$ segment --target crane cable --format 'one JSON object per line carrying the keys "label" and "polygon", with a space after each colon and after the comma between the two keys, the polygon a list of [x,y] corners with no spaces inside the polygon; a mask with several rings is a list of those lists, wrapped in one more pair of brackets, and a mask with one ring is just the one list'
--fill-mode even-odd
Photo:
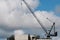
{"label": "crane cable", "polygon": [[[49,22],[53,23],[53,24],[50,29],[48,34],[50,34],[54,26],[54,34],[55,32],[55,22],[51,21],[48,17],[46,18]],[[44,15],[43,14],[43,16],[44,16]]]}

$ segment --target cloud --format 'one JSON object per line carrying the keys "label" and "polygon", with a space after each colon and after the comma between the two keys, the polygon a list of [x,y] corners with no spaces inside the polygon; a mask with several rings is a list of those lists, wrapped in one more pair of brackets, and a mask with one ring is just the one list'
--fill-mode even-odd
{"label": "cloud", "polygon": [[15,36],[16,35],[20,35],[24,34],[24,31],[22,30],[18,30],[14,31]]}
{"label": "cloud", "polygon": [[[32,15],[29,11],[25,4],[22,2],[22,4],[21,4],[21,1],[20,0],[0,0],[0,28],[2,29],[0,30],[0,35],[1,35],[1,37],[7,37],[7,35],[11,34],[10,35],[13,34],[14,30],[16,34],[17,32],[22,34],[24,34],[24,31],[21,30],[17,30],[22,28],[40,28],[41,26],[38,23],[35,18]],[[48,12],[48,11],[35,11],[34,13],[35,13],[35,15],[38,17],[39,20],[41,20],[42,23],[43,23],[44,27],[50,27],[53,24],[46,19],[47,17],[54,22],[55,21],[56,22],[56,25],[58,27],[60,26],[60,17],[57,16],[56,15],[54,15],[54,12]],[[28,0],[26,1],[30,5],[31,8],[33,8],[34,11],[36,7],[38,6],[39,3],[39,0],[35,0],[34,2],[33,0]],[[22,6],[21,6],[22,5]],[[26,14],[27,13],[27,14]],[[27,29],[28,30],[28,29]],[[33,30],[34,31],[34,30]],[[4,34],[4,35],[3,35]]]}
{"label": "cloud", "polygon": [[[5,31],[9,31],[10,29],[11,32],[18,29],[24,28],[32,28],[33,30],[34,33],[34,29],[33,28],[36,28],[34,27],[39,28],[41,27],[36,20],[32,15],[31,13],[27,13],[29,14],[24,14],[23,16],[23,13],[20,17],[19,15],[21,14],[15,14],[11,17],[9,18],[7,23],[5,23],[9,25],[5,27],[5,26],[0,27],[3,29],[5,29]],[[59,27],[60,25],[60,17],[55,16],[53,12],[41,11],[36,11],[35,13],[39,20],[41,20],[42,24],[43,22],[44,27],[46,27],[46,28],[51,26],[53,24],[46,19],[44,18],[48,18],[47,17],[51,20],[56,22],[56,27]],[[35,32],[36,34],[37,29]],[[16,31],[19,32],[19,31],[20,30]],[[29,33],[28,31],[27,33]],[[43,15],[45,16],[42,16]],[[11,18],[13,19],[10,19]],[[57,20],[58,20],[58,21],[57,22]],[[16,23],[16,24],[15,25],[15,23]],[[27,29],[27,30],[28,30],[29,29]],[[4,31],[3,30],[3,32],[4,32]]]}
{"label": "cloud", "polygon": [[[6,2],[10,12],[16,10],[16,9],[20,11],[24,11],[24,13],[27,13],[28,12],[28,8],[27,8],[25,3],[21,0],[6,0]],[[25,0],[32,9],[33,10],[35,10],[39,4],[39,0]]]}
{"label": "cloud", "polygon": [[[4,38],[4,37],[7,37],[7,35],[12,34],[12,33],[10,33],[11,31],[16,30],[16,28],[19,29],[23,23],[22,23],[25,20],[21,18],[24,18],[25,15],[27,17],[26,14],[23,14],[28,11],[28,9],[26,6],[23,2],[21,6],[21,0],[0,0],[0,28],[1,28],[0,33],[1,36],[0,36],[0,39],[1,37]],[[31,8],[35,9],[38,6],[39,2],[38,0],[35,0],[35,1],[31,0],[30,1],[27,0],[27,3],[31,6]],[[3,36],[4,33],[4,36]],[[32,3],[34,3],[32,4]],[[19,22],[19,21],[21,21]],[[20,19],[21,19],[21,20]],[[17,26],[17,27],[16,27]],[[2,35],[1,34],[2,34]]]}
{"label": "cloud", "polygon": [[7,40],[5,39],[0,39],[1,40]]}
{"label": "cloud", "polygon": [[[23,7],[26,6],[24,3],[22,3],[24,5],[22,6],[24,9],[22,10],[22,8],[20,8],[21,7],[21,4],[20,5],[18,5],[19,4],[20,0],[17,1],[16,0],[6,0],[6,1],[1,1],[1,4],[0,5],[2,6],[0,8],[1,8],[1,13],[0,13],[0,16],[1,18],[0,18],[1,20],[0,20],[0,23],[5,24],[9,26],[10,25],[10,26],[14,26],[14,25],[17,26],[17,25],[20,26],[21,24],[23,24],[23,20],[25,22],[24,20],[24,16],[26,18],[26,17],[29,17],[26,14],[22,14],[26,12],[24,11],[23,10],[29,11],[25,9],[29,9],[27,7]],[[27,2],[32,8],[36,8],[38,4],[37,3],[39,3],[38,0],[35,0],[35,1],[31,0],[29,1],[27,0]],[[10,10],[15,9],[14,11],[11,12],[11,13],[9,13]],[[19,7],[19,12],[17,7]],[[27,22],[27,19],[26,19],[26,22]],[[32,5],[31,3],[33,3]],[[33,7],[33,6],[35,6]],[[29,2],[29,3],[28,2]],[[2,4],[2,5],[1,5]],[[15,8],[16,8],[16,9]],[[21,10],[22,10],[22,11]],[[28,15],[29,15],[29,14]],[[20,21],[20,22],[19,22]]]}
{"label": "cloud", "polygon": [[54,37],[53,40],[60,40],[60,37]]}
{"label": "cloud", "polygon": [[0,29],[0,38],[6,38],[13,34],[13,32],[8,31],[10,32],[8,32],[2,29]]}
{"label": "cloud", "polygon": [[55,8],[56,13],[60,13],[60,5],[57,5]]}

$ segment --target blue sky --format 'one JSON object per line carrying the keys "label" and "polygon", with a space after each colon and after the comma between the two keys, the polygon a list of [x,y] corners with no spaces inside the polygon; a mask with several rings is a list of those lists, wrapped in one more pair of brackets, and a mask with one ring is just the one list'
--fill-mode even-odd
{"label": "blue sky", "polygon": [[[36,10],[47,11],[54,11],[55,13],[55,10],[56,6],[60,5],[60,0],[40,0],[40,3]],[[55,15],[60,16],[60,12],[59,14],[55,14]]]}
{"label": "blue sky", "polygon": [[40,0],[41,4],[38,6],[37,10],[42,10],[49,11],[53,11],[55,8],[55,6],[60,5],[60,0]]}

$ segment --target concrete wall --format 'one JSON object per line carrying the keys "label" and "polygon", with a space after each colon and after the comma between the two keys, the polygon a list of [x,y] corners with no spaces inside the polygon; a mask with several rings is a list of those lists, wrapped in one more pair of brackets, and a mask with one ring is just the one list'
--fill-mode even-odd
{"label": "concrete wall", "polygon": [[28,35],[15,35],[15,40],[28,40]]}
{"label": "concrete wall", "polygon": [[[28,35],[22,34],[24,35],[20,35],[19,34],[15,35],[15,40],[28,40]],[[51,40],[53,39],[42,38],[40,39],[36,39],[39,40]],[[32,36],[34,35],[30,35],[31,39],[32,40]],[[35,40],[34,38],[33,40]]]}

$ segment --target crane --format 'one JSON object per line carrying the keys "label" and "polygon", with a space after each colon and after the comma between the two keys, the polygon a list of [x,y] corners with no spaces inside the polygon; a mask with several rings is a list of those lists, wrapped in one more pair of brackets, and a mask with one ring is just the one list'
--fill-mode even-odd
{"label": "crane", "polygon": [[47,34],[48,34],[46,29],[41,22],[36,16],[30,7],[26,2],[25,0],[22,0],[26,5],[27,6],[29,10],[35,18],[37,21],[41,26],[46,33]]}
{"label": "crane", "polygon": [[[50,30],[49,31],[49,35],[52,36],[57,36],[57,32],[55,32],[55,22],[52,22],[49,18],[45,18],[47,19],[54,24],[52,25]],[[54,28],[54,34],[50,34],[53,28]]]}
{"label": "crane", "polygon": [[[47,18],[43,15],[41,16],[44,16],[49,22],[53,23],[50,29],[49,31],[48,29],[48,36],[47,37],[53,36],[57,36],[57,32],[55,30],[55,22],[54,22],[47,17]],[[51,34],[52,28],[54,32],[53,33],[55,34]]]}
{"label": "crane", "polygon": [[[57,36],[57,32],[55,30],[55,22],[54,22],[47,17],[47,18],[43,15],[41,16],[44,16],[49,22],[53,23],[50,29],[49,31],[48,29],[48,37],[51,36]],[[52,28],[54,32],[53,33],[55,34],[51,34]]]}
{"label": "crane", "polygon": [[[46,28],[44,27],[42,23],[37,17],[34,13],[32,9],[30,7],[25,0],[22,0],[26,5],[29,10],[35,18],[39,24],[45,32],[47,35],[47,39],[49,37],[50,39],[50,36],[57,36],[57,32],[55,32],[55,22],[53,22],[53,24],[49,32],[50,33],[48,33]],[[54,35],[50,34],[52,30],[53,26],[54,28]],[[48,19],[48,18],[47,17],[47,19]]]}

